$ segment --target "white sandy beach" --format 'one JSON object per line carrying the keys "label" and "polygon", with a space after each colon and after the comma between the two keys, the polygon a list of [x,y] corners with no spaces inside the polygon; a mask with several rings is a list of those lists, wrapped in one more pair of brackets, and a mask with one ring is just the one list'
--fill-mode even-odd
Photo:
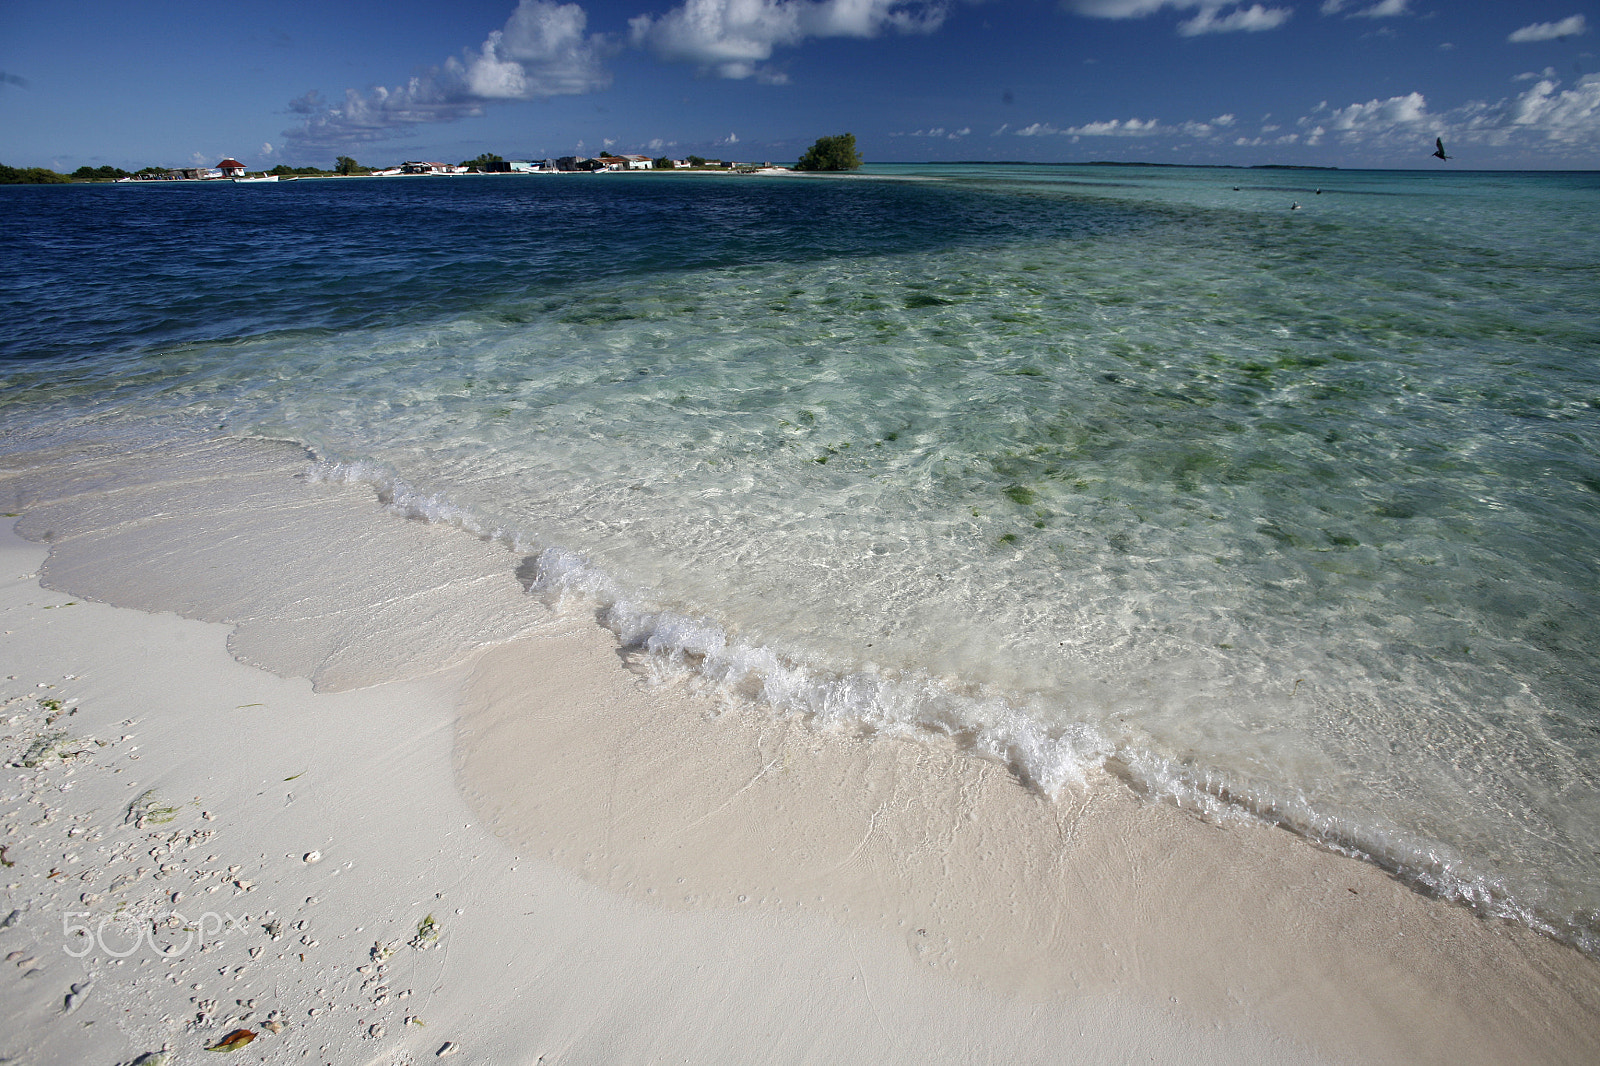
{"label": "white sandy beach", "polygon": [[308,483],[304,455],[286,444],[221,442],[148,453],[112,449],[16,459],[0,476],[7,519],[0,540],[0,843],[5,846],[0,915],[0,1062],[116,1064],[168,1048],[170,1063],[210,1060],[204,1049],[237,1028],[257,1034],[238,1060],[291,1063],[459,1063],[1126,1062],[1586,1063],[1600,1060],[1600,965],[1538,934],[1414,892],[1375,868],[1254,823],[1208,824],[1107,778],[1053,801],[1023,787],[1005,767],[935,745],[814,731],[805,723],[650,682],[585,610],[553,611],[522,591],[516,555],[456,528],[408,521],[384,510],[367,486]]}

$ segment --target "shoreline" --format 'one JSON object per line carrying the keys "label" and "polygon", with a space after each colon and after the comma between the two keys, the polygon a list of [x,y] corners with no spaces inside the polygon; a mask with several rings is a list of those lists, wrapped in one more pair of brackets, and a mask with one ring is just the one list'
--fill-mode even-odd
{"label": "shoreline", "polygon": [[[304,483],[293,449],[258,442],[198,448],[165,468],[149,455],[69,455],[0,473],[21,525],[52,550],[3,535],[8,764],[61,726],[82,743],[6,771],[7,898],[0,952],[25,951],[40,976],[7,966],[6,1030],[39,1062],[136,1055],[169,1043],[183,1062],[237,1023],[254,1028],[267,1061],[379,1061],[459,1043],[463,1061],[567,1061],[932,1060],[1097,1061],[1147,1055],[1158,1061],[1587,1061],[1600,1052],[1600,966],[1542,935],[1412,892],[1374,868],[1263,825],[1210,825],[1104,778],[1053,803],[1022,787],[1003,766],[926,744],[832,732],[640,680],[638,664],[583,611],[555,614],[521,591],[513,555],[453,528],[397,520],[362,486]],[[202,956],[62,952],[65,909],[181,909],[186,900],[235,904],[249,916]],[[129,816],[152,788],[171,821]],[[64,996],[93,978],[70,1015]]]}

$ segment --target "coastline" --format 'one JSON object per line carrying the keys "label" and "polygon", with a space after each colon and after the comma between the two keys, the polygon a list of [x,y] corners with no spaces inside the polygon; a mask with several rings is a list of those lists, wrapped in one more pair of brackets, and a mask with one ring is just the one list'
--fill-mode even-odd
{"label": "coastline", "polygon": [[[305,483],[303,457],[288,445],[231,442],[181,452],[14,457],[0,485],[31,544],[4,534],[7,764],[65,725],[67,737],[30,767],[6,767],[7,927],[3,1053],[42,1062],[127,1060],[168,1043],[183,1062],[238,1024],[255,1029],[260,1061],[389,1061],[458,1044],[462,1061],[923,1061],[1591,1061],[1600,1050],[1600,967],[1541,935],[1411,891],[1373,868],[1259,824],[1209,825],[1104,778],[1053,803],[1022,787],[1003,766],[924,744],[839,734],[642,681],[628,655],[585,612],[554,613],[521,592],[515,555],[456,529],[387,515],[365,486]],[[111,941],[73,959],[62,915],[116,913],[150,919],[187,906],[241,918],[200,948],[165,961],[147,944],[118,962]],[[69,1014],[65,996],[92,978]]]}

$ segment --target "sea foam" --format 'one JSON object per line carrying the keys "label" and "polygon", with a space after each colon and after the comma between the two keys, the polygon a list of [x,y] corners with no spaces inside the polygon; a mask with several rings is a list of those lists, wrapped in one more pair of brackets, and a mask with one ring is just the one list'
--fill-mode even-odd
{"label": "sea foam", "polygon": [[1600,939],[1584,921],[1516,891],[1491,870],[1481,868],[1456,849],[1383,820],[1320,809],[1303,795],[1115,740],[1091,722],[1063,721],[1060,709],[1035,706],[1036,699],[919,671],[837,670],[801,652],[740,639],[715,620],[662,608],[648,589],[627,587],[580,552],[554,545],[541,547],[524,533],[486,522],[442,493],[420,491],[379,462],[322,460],[306,468],[307,481],[370,486],[384,508],[399,517],[456,527],[531,560],[521,568],[527,592],[557,611],[591,613],[626,649],[637,654],[653,684],[683,684],[721,701],[754,705],[775,716],[798,719],[811,728],[934,744],[1000,763],[1051,802],[1067,791],[1124,784],[1152,801],[1167,802],[1213,822],[1256,821],[1286,829],[1319,846],[1383,867],[1419,889],[1466,905],[1484,916],[1517,921],[1597,955]]}

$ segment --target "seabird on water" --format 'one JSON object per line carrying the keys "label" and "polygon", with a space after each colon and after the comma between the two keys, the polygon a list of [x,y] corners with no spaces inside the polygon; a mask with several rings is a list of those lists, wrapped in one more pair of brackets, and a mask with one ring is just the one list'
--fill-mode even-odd
{"label": "seabird on water", "polygon": [[1436,137],[1436,150],[1432,155],[1442,160],[1447,160],[1451,158],[1446,153],[1440,137]]}

